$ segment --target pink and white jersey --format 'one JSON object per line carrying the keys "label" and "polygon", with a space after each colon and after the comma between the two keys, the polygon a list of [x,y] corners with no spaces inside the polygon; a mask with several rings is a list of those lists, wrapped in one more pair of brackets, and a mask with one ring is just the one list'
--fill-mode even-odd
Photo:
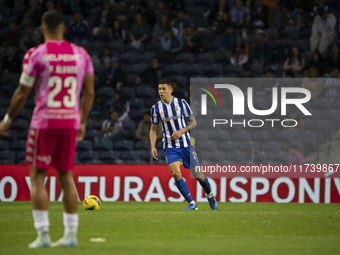
{"label": "pink and white jersey", "polygon": [[33,114],[31,124],[31,128],[42,129],[79,129],[79,99],[82,86],[85,75],[94,75],[93,66],[90,57],[84,49],[69,42],[62,40],[60,41],[48,41],[38,46],[27,51],[23,61],[23,72],[20,79],[21,84],[32,87],[34,85],[36,94],[35,101],[36,105]]}

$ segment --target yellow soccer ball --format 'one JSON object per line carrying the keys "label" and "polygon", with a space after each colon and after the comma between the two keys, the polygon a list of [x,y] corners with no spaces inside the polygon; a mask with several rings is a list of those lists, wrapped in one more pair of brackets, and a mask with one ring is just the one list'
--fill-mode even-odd
{"label": "yellow soccer ball", "polygon": [[87,197],[86,197],[83,202],[83,206],[85,210],[99,210],[101,205],[101,201],[100,200],[97,196],[91,195]]}

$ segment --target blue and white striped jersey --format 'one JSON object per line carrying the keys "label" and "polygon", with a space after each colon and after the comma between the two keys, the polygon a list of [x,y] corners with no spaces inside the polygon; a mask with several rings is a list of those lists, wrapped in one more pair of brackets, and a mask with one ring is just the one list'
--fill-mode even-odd
{"label": "blue and white striped jersey", "polygon": [[183,99],[179,99],[173,96],[173,100],[170,104],[166,104],[161,100],[151,107],[151,120],[152,124],[156,124],[160,121],[162,126],[163,134],[163,148],[182,148],[190,146],[191,142],[190,140],[190,136],[188,132],[184,133],[179,139],[175,140],[171,140],[170,137],[174,132],[186,127],[186,118],[193,116],[191,109],[187,102]]}

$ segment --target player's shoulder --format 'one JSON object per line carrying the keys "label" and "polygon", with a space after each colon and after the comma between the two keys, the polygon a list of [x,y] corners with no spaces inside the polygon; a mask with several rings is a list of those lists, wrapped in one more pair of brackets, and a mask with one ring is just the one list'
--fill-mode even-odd
{"label": "player's shoulder", "polygon": [[158,101],[154,104],[152,105],[151,110],[154,109],[155,111],[157,107],[158,109],[160,102],[161,104],[161,100]]}
{"label": "player's shoulder", "polygon": [[24,60],[27,59],[28,59],[34,54],[35,54],[43,49],[44,49],[45,43],[43,43],[35,47],[33,47],[27,50],[26,54],[24,56]]}
{"label": "player's shoulder", "polygon": [[69,42],[68,42],[74,50],[77,53],[84,56],[89,57],[89,55],[85,49],[84,47],[76,45],[76,44]]}

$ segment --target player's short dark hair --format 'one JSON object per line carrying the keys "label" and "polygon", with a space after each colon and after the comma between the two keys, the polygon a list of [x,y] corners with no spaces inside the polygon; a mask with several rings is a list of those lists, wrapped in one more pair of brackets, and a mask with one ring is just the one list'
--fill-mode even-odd
{"label": "player's short dark hair", "polygon": [[144,111],[143,114],[146,115],[151,116],[150,111]]}
{"label": "player's short dark hair", "polygon": [[289,145],[289,149],[293,149],[297,150],[297,148],[296,144],[293,143]]}
{"label": "player's short dark hair", "polygon": [[49,31],[54,32],[57,30],[60,25],[64,23],[63,17],[62,13],[59,12],[55,10],[50,10],[52,11],[45,12],[43,16],[42,17],[42,24],[44,24],[47,28]]}
{"label": "player's short dark hair", "polygon": [[173,81],[169,79],[164,79],[160,81],[159,80],[159,84],[167,84],[169,86],[173,87]]}

